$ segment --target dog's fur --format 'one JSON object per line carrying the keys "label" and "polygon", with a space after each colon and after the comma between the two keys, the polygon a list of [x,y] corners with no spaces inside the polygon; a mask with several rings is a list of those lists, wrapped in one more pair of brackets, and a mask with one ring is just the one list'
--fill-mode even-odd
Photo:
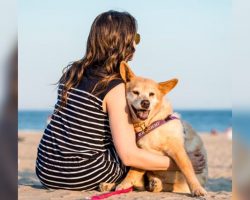
{"label": "dog's fur", "polygon": [[[203,187],[206,182],[208,174],[207,161],[207,155],[202,141],[196,132],[186,123],[178,119],[174,119],[155,129],[151,132],[140,139],[137,143],[139,147],[156,154],[169,156],[174,159],[181,171],[148,171],[147,176],[149,181],[148,190],[154,192],[158,192],[163,191],[183,193],[191,193],[195,196],[202,196],[207,193]],[[169,102],[164,99],[165,95],[172,89],[174,88],[178,81],[176,78],[165,82],[159,83],[149,79],[135,76],[129,67],[126,62],[121,62],[120,69],[121,76],[126,84],[126,92],[127,102],[131,113],[132,121],[137,132],[148,126],[155,121],[165,119],[168,115],[173,114],[172,108]],[[131,168],[126,177],[117,187],[116,189],[124,189],[132,186],[140,190],[145,190],[144,177],[145,171],[133,168]],[[195,174],[187,152],[192,152],[198,149],[200,149],[206,160],[206,166],[201,174]],[[146,101],[150,105],[143,106],[142,101]]]}

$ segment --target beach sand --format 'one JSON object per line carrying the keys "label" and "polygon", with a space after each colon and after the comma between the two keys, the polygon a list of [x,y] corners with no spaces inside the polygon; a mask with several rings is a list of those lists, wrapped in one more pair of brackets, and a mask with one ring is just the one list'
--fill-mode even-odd
{"label": "beach sand", "polygon": [[[109,199],[136,200],[144,199],[149,200],[167,200],[200,199],[208,199],[206,200],[214,199],[227,200],[231,199],[232,193],[232,142],[224,135],[215,135],[215,136],[204,133],[205,134],[201,134],[208,153],[209,177],[208,183],[206,188],[209,194],[204,198],[193,198],[186,194],[163,193],[137,192],[132,192],[125,194],[110,197]],[[35,162],[38,144],[42,135],[41,133],[28,131],[26,132],[19,132],[18,153],[18,192],[19,200],[82,200],[89,196],[100,194],[98,191],[84,192],[80,192],[64,190],[50,190],[44,189],[35,174]]]}

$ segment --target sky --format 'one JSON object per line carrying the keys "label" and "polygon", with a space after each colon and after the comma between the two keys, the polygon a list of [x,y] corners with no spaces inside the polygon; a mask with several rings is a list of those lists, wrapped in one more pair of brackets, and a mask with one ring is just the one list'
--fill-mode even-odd
{"label": "sky", "polygon": [[230,0],[188,0],[170,0],[146,1],[140,0],[134,1],[108,0],[104,1],[98,0],[87,1],[77,0],[70,1],[62,0],[45,0],[41,1],[35,0],[19,0],[18,5],[18,35],[19,57],[19,110],[33,110],[52,109],[56,101],[56,83],[62,74],[62,70],[67,64],[84,56],[86,43],[91,24],[97,15],[108,10],[128,11],[137,19],[139,32],[141,36],[141,41],[137,48],[133,59],[129,64],[136,74],[153,79],[159,82],[178,77],[179,82],[176,88],[170,92],[168,96],[175,109],[231,109],[232,103],[232,88],[231,84],[232,70],[235,61],[232,55],[232,6]]}

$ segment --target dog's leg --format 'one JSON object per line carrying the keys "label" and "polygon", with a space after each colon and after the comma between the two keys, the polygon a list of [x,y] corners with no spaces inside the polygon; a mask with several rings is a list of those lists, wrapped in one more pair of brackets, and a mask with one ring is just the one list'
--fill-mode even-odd
{"label": "dog's leg", "polygon": [[155,176],[156,175],[152,172],[147,172],[148,184],[148,190],[151,192],[161,192],[163,189],[163,185],[162,181],[159,177]]}
{"label": "dog's leg", "polygon": [[128,173],[124,180],[116,187],[116,190],[122,189],[126,189],[130,187],[133,187],[138,190],[145,190],[144,181],[144,177],[145,171],[143,170],[132,168],[131,168]]}
{"label": "dog's leg", "polygon": [[115,189],[116,183],[107,183],[103,182],[99,184],[99,191],[101,192],[105,192],[110,191]]}
{"label": "dog's leg", "polygon": [[166,153],[173,158],[180,169],[186,178],[191,191],[193,196],[204,196],[206,193],[205,189],[202,187],[197,178],[194,171],[193,167],[185,150],[183,145],[177,140],[174,143],[173,141],[167,145],[168,147],[168,149],[166,149]]}

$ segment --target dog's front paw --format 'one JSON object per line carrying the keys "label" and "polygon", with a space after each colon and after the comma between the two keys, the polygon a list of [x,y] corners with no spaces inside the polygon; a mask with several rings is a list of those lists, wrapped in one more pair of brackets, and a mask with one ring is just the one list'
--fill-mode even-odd
{"label": "dog's front paw", "polygon": [[149,181],[149,183],[148,188],[150,192],[161,192],[162,190],[162,183],[160,179],[156,178],[151,178]]}
{"label": "dog's front paw", "polygon": [[107,183],[103,182],[99,184],[99,191],[104,192],[110,191],[114,189],[115,187],[115,183]]}
{"label": "dog's front paw", "polygon": [[131,182],[123,182],[121,183],[117,186],[115,190],[127,189],[133,186]]}
{"label": "dog's front paw", "polygon": [[195,186],[197,187],[193,187],[191,191],[192,192],[192,196],[197,196],[195,197],[203,196],[207,195],[207,193],[205,189],[201,186]]}

